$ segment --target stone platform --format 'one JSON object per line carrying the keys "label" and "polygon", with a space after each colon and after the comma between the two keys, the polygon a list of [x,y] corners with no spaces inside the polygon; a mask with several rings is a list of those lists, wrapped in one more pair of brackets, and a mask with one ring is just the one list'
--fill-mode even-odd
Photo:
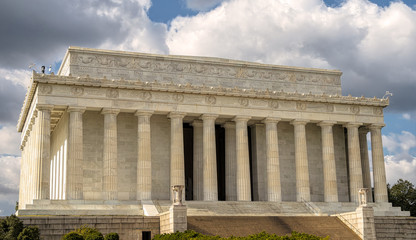
{"label": "stone platform", "polygon": [[[312,216],[328,216],[336,214],[354,211],[358,207],[356,203],[346,202],[331,203],[317,202],[269,202],[255,201],[251,202],[237,201],[185,201],[188,208],[188,216]],[[171,204],[170,200],[159,200],[147,201],[143,203],[140,201],[98,201],[76,200],[35,200],[33,204],[29,204],[26,209],[17,211],[19,216],[38,215],[117,215],[140,216],[156,216],[161,213],[169,211]],[[396,207],[392,207],[391,203],[369,203],[374,209],[374,216],[410,216],[410,212],[402,211]]]}

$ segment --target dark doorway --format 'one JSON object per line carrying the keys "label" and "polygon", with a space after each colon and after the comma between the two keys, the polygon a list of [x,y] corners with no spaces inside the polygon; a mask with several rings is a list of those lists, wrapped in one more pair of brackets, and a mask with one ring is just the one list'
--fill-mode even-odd
{"label": "dark doorway", "polygon": [[225,140],[225,129],[219,125],[215,125],[216,144],[216,148],[217,170],[217,176],[218,196],[218,200],[221,201],[225,201],[226,198],[225,193]]}
{"label": "dark doorway", "polygon": [[151,231],[142,231],[142,240],[151,240]]}
{"label": "dark doorway", "polygon": [[184,150],[185,172],[185,199],[188,200],[193,200],[193,129],[191,125],[187,123],[183,123],[184,146]]}

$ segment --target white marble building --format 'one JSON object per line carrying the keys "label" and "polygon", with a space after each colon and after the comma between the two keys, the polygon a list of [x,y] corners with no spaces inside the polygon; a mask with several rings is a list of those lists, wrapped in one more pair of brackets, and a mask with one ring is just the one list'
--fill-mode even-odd
{"label": "white marble building", "polygon": [[[21,142],[22,156],[19,205],[19,215],[43,214],[122,214],[143,215],[143,202],[169,201],[171,185],[185,185],[186,200],[190,205],[194,202],[239,201],[339,203],[358,202],[358,189],[371,187],[371,177],[374,183],[374,197],[368,196],[369,201],[381,204],[387,203],[386,177],[380,128],[384,127],[383,110],[388,104],[388,99],[341,96],[341,71],[280,66],[205,57],[170,56],[69,47],[59,72],[55,75],[33,73],[32,82],[23,105],[17,128],[22,134]],[[366,134],[371,135],[372,173],[371,176]]]}

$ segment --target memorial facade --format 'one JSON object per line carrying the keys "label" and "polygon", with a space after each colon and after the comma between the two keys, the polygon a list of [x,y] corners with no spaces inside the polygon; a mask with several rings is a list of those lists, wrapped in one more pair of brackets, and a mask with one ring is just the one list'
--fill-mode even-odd
{"label": "memorial facade", "polygon": [[[19,204],[19,215],[43,214],[61,215],[76,214],[108,214],[112,211],[134,215],[146,215],[141,206],[147,202],[172,200],[171,185],[185,185],[184,196],[187,202],[213,202],[217,201],[244,202],[291,202],[358,203],[358,191],[362,188],[372,189],[371,178],[374,183],[374,193],[367,196],[369,202],[388,203],[381,129],[384,125],[383,110],[388,104],[388,99],[341,96],[341,71],[280,66],[205,57],[170,56],[69,47],[57,75],[33,73],[32,82],[25,99],[17,127],[22,134],[21,142],[22,156]],[[371,138],[372,176],[370,170],[367,135]]]}

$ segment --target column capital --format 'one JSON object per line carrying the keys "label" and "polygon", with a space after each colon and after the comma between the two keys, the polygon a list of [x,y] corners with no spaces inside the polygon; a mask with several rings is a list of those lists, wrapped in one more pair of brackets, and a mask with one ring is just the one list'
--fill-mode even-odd
{"label": "column capital", "polygon": [[369,132],[369,128],[367,127],[360,127],[359,130],[359,134],[367,134]]}
{"label": "column capital", "polygon": [[251,119],[251,116],[235,116],[233,119],[233,121],[238,122],[246,122]]}
{"label": "column capital", "polygon": [[68,112],[79,112],[84,113],[86,111],[86,107],[74,106],[69,106],[67,109]]}
{"label": "column capital", "polygon": [[111,114],[118,115],[120,111],[120,109],[107,108],[103,108],[101,112],[101,114]]}
{"label": "column capital", "polygon": [[295,119],[291,121],[290,124],[295,125],[293,126],[298,125],[305,125],[310,122],[309,120],[301,119]]}
{"label": "column capital", "polygon": [[229,121],[225,122],[222,126],[223,127],[227,129],[227,128],[234,129],[235,129],[236,125],[235,127],[235,122]]}
{"label": "column capital", "polygon": [[322,121],[318,123],[317,122],[317,126],[321,126],[319,127],[326,126],[332,126],[336,124],[338,122],[334,121]]}
{"label": "column capital", "polygon": [[186,113],[180,112],[170,112],[167,116],[172,119],[173,118],[178,118],[183,119],[186,115]]}
{"label": "column capital", "polygon": [[277,124],[281,119],[282,118],[268,117],[266,118],[261,122],[268,124],[266,123],[275,123]]}
{"label": "column capital", "polygon": [[203,114],[201,117],[202,120],[217,119],[219,115],[213,114]]}
{"label": "column capital", "polygon": [[372,124],[368,126],[369,130],[374,130],[383,128],[385,125],[386,124]]}
{"label": "column capital", "polygon": [[155,111],[145,110],[137,110],[134,115],[139,117],[141,116],[145,116],[150,117],[154,112]]}
{"label": "column capital", "polygon": [[354,122],[349,122],[351,123],[347,123],[343,125],[344,127],[349,128],[357,128],[361,126],[362,125],[363,125],[362,123]]}
{"label": "column capital", "polygon": [[190,124],[194,127],[202,127],[203,125],[203,124],[202,120],[198,119],[196,119]]}
{"label": "column capital", "polygon": [[51,111],[54,107],[54,105],[41,104],[37,104],[36,107],[37,110],[40,111],[47,110]]}

